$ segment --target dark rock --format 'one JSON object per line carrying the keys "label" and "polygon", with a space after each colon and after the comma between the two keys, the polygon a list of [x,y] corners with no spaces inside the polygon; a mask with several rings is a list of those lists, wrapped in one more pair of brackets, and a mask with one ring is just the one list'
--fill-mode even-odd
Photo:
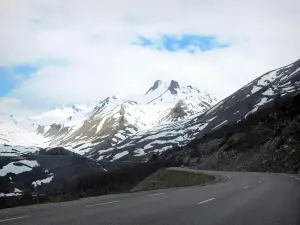
{"label": "dark rock", "polygon": [[153,91],[157,89],[160,85],[162,82],[161,80],[156,80],[153,85],[146,93],[147,94],[151,91]]}
{"label": "dark rock", "polygon": [[168,89],[173,95],[175,95],[179,92],[175,89],[180,89],[179,83],[177,81],[173,80],[172,80]]}

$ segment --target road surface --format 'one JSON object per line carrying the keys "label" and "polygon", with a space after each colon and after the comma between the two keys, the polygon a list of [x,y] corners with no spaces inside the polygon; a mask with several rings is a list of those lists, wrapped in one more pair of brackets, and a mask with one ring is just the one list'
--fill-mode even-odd
{"label": "road surface", "polygon": [[226,224],[231,225],[300,225],[300,178],[296,176],[265,173],[223,172],[207,172],[214,173],[224,176],[225,181],[207,185],[181,188],[176,188],[128,194],[109,195],[92,198],[88,198],[70,202],[46,204],[0,210],[0,224],[45,225],[55,224],[66,225],[88,224],[107,225],[136,225],[140,224],[147,225],[216,225]]}

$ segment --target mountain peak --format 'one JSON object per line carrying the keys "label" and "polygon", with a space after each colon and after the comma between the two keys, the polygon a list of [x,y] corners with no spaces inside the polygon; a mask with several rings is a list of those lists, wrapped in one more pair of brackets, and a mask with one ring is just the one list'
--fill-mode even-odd
{"label": "mountain peak", "polygon": [[153,85],[146,93],[147,94],[151,91],[157,90],[156,89],[162,84],[162,80],[156,80]]}
{"label": "mountain peak", "polygon": [[153,85],[146,93],[147,94],[152,91],[155,91],[156,90],[163,85],[163,88],[165,88],[165,90],[169,90],[173,95],[176,95],[178,93],[177,89],[180,89],[180,86],[178,82],[174,80],[171,80],[170,83],[166,82],[164,82],[161,80],[156,80]]}
{"label": "mountain peak", "polygon": [[174,95],[176,95],[178,93],[177,89],[180,89],[179,83],[177,81],[173,80],[171,80],[170,85],[168,89],[169,91],[170,89],[170,92]]}
{"label": "mountain peak", "polygon": [[76,105],[72,105],[72,109],[76,112],[83,111],[76,106]]}

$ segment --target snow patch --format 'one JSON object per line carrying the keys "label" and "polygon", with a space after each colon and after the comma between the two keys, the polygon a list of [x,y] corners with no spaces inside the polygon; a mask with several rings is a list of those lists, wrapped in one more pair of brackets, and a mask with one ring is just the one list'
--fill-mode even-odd
{"label": "snow patch", "polygon": [[257,111],[259,107],[263,105],[272,100],[273,99],[268,100],[268,98],[264,97],[260,100],[260,102],[256,104],[252,110],[247,113],[244,117],[245,118],[251,114],[252,114]]}
{"label": "snow patch", "polygon": [[146,154],[144,150],[142,149],[138,149],[134,151],[136,157],[137,156],[141,156]]}
{"label": "snow patch", "polygon": [[274,91],[270,88],[261,94],[264,94],[262,95],[269,96],[273,96],[274,95]]}
{"label": "snow patch", "polygon": [[257,85],[263,86],[275,80],[276,78],[277,73],[279,69],[275,70],[274,70],[263,76],[258,80]]}
{"label": "snow patch", "polygon": [[121,158],[127,155],[128,154],[130,153],[128,151],[124,151],[120,153],[118,153],[115,155],[114,156],[112,160],[113,161]]}
{"label": "snow patch", "polygon": [[[19,160],[21,161],[12,162],[8,164],[1,169],[0,170],[0,176],[5,176],[9,173],[19,174],[27,171],[31,171],[33,167],[35,167],[39,166],[38,162],[34,160]],[[15,165],[17,164],[24,164],[22,165]]]}
{"label": "snow patch", "polygon": [[0,193],[0,197],[10,197],[23,195],[23,192],[20,190],[16,188],[14,188],[14,192],[12,193]]}
{"label": "snow patch", "polygon": [[221,101],[210,109],[206,112],[206,115],[210,114],[212,112],[221,105],[221,104],[225,101],[223,100]]}
{"label": "snow patch", "polygon": [[228,120],[226,120],[224,121],[218,125],[213,128],[212,130],[214,130],[227,123]]}
{"label": "snow patch", "polygon": [[49,183],[53,180],[54,176],[53,174],[50,174],[50,177],[46,178],[42,180],[39,180],[32,182],[32,184],[36,189],[36,187],[42,185],[40,184],[44,184]]}

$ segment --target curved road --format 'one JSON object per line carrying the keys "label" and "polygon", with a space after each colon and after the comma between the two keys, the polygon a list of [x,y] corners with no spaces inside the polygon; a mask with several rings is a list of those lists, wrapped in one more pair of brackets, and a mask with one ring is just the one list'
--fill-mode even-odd
{"label": "curved road", "polygon": [[300,225],[300,178],[296,176],[282,174],[260,173],[232,172],[219,172],[205,171],[205,173],[217,174],[226,178],[224,182],[220,182],[203,186],[198,186],[182,188],[176,188],[144,192],[103,196],[62,203],[55,203],[22,207],[0,210],[0,225],[5,224],[14,224],[35,225],[39,224],[48,225],[59,224],[63,225],[67,224],[78,225],[76,224],[119,225],[136,225],[140,224],[147,225],[219,225],[223,224],[234,225]]}

